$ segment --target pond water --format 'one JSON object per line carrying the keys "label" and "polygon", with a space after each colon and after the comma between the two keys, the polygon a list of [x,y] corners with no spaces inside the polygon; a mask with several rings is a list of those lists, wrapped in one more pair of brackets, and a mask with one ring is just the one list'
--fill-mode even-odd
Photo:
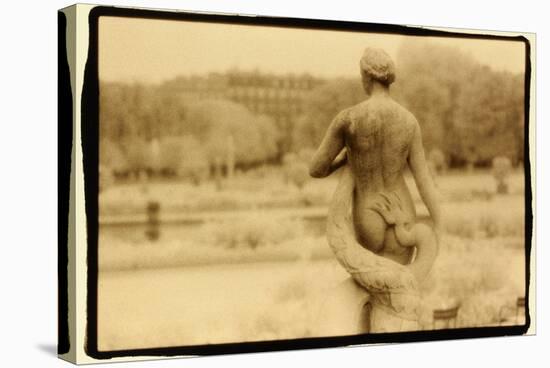
{"label": "pond water", "polygon": [[[146,234],[150,227],[148,224],[141,222],[134,223],[112,224],[100,224],[100,237],[105,240],[110,239],[119,239],[127,241],[138,241],[148,239]],[[181,239],[189,236],[198,231],[205,222],[166,222],[158,224],[159,233],[159,237],[158,241],[176,239]],[[302,221],[304,225],[305,236],[323,236],[326,232],[326,217],[307,217],[309,218],[297,219],[295,221]]]}
{"label": "pond water", "polygon": [[[126,241],[143,241],[147,240],[147,231],[151,228],[147,223],[135,221],[136,222],[106,223],[100,224],[100,238],[108,241],[118,239]],[[182,239],[191,236],[200,229],[200,227],[209,221],[191,220],[193,221],[178,221],[160,222],[158,225],[159,237],[157,241],[177,239]],[[298,221],[303,223],[305,236],[318,237],[326,235],[326,215],[315,215],[313,216],[291,217]],[[425,222],[429,221],[428,216],[419,216],[418,221]]]}

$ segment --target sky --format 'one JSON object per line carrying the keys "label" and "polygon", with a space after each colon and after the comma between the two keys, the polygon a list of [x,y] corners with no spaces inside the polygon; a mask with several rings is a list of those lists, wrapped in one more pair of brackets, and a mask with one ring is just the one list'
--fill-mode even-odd
{"label": "sky", "polygon": [[[328,78],[337,77],[357,77],[359,60],[365,47],[381,47],[395,60],[400,44],[413,36],[342,31],[332,31],[224,24],[114,17],[101,17],[99,23],[99,71],[101,80],[152,83],[159,83],[179,75],[206,74],[210,72],[223,72],[230,69],[253,70],[269,73],[309,73],[315,76]],[[456,47],[494,69],[521,73],[524,68],[524,45],[520,42],[472,39],[427,37],[431,41]]]}

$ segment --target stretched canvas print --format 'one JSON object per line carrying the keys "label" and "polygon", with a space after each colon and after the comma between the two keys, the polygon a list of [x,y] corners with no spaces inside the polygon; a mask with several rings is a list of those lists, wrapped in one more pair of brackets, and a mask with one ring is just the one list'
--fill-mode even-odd
{"label": "stretched canvas print", "polygon": [[464,30],[322,20],[196,13],[85,5],[75,5],[59,11],[59,357],[77,363],[107,362],[143,359],[530,334],[535,332],[533,212],[534,132],[534,34]]}

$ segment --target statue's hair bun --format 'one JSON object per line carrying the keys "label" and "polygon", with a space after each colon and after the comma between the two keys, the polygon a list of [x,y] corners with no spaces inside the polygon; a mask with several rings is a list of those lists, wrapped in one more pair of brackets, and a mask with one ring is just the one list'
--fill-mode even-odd
{"label": "statue's hair bun", "polygon": [[374,79],[388,86],[395,81],[395,65],[391,58],[384,50],[377,48],[366,48],[360,62],[361,71],[372,77]]}

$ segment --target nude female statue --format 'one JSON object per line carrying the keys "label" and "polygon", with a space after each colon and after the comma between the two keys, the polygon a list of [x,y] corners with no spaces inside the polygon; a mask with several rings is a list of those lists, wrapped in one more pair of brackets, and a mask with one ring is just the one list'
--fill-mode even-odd
{"label": "nude female statue", "polygon": [[[383,50],[367,48],[360,61],[361,80],[367,96],[366,100],[339,113],[331,123],[310,165],[310,175],[317,178],[325,177],[344,165],[343,176],[329,214],[329,242],[340,262],[359,284],[371,292],[379,294],[397,288],[418,289],[415,285],[426,277],[436,257],[442,224],[441,213],[434,184],[428,170],[424,153],[420,128],[414,116],[390,97],[390,86],[395,79],[395,67],[393,62]],[[421,197],[427,207],[433,221],[433,228],[423,224],[415,224],[416,210],[403,176],[407,165],[412,172]],[[355,241],[371,252],[363,252],[353,245],[353,241],[346,238],[346,190],[349,190],[352,230]],[[399,307],[391,306],[394,310],[405,310],[407,302]],[[414,277],[401,276],[410,271]],[[416,247],[416,255],[413,262],[413,254]],[[373,253],[378,257],[369,257]],[[380,279],[381,274],[387,275]]]}

